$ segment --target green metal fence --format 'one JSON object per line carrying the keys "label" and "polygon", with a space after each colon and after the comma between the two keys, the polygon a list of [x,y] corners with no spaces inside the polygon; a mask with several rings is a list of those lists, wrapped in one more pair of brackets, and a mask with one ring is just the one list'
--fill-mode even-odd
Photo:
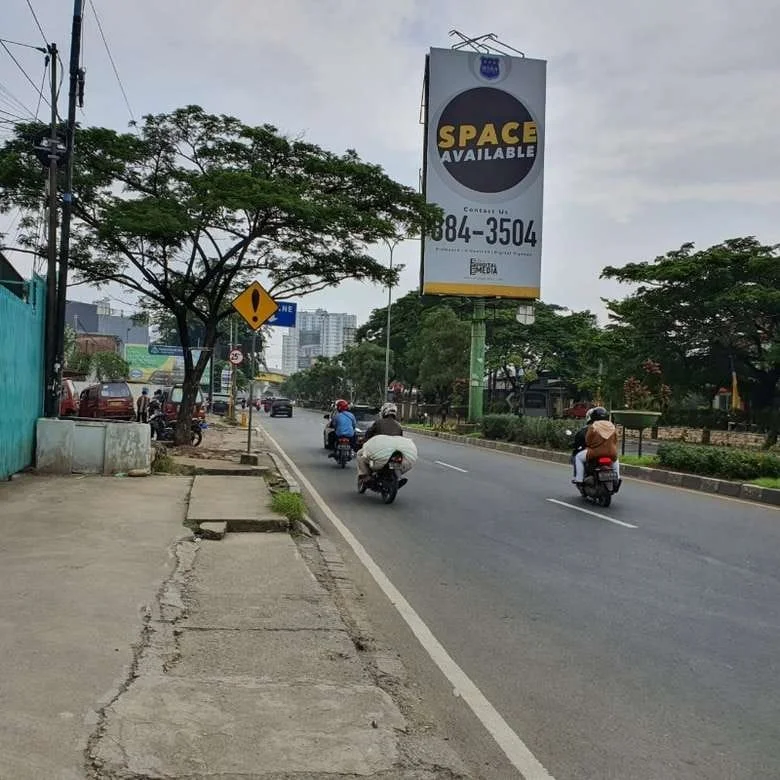
{"label": "green metal fence", "polygon": [[43,365],[45,298],[45,286],[37,277],[21,290],[11,290],[0,284],[0,480],[5,478],[33,463],[36,419],[42,415],[43,389]]}

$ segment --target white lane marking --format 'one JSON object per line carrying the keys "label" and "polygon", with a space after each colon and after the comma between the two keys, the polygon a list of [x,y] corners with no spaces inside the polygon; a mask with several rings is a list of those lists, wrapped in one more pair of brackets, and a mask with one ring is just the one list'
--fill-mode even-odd
{"label": "white lane marking", "polygon": [[484,695],[476,685],[457,664],[408,602],[358,540],[332,510],[288,455],[265,429],[263,433],[286,461],[299,480],[344,539],[404,620],[429,656],[453,686],[455,695],[464,701],[500,747],[511,764],[528,780],[555,780]]}
{"label": "white lane marking", "polygon": [[447,468],[463,473],[468,473],[468,470],[437,460],[433,462],[443,467]]}
{"label": "white lane marking", "polygon": [[630,524],[609,516],[594,512],[590,510],[555,499],[549,498],[546,501],[577,511],[602,519],[614,524],[633,529],[638,529],[637,525]]}

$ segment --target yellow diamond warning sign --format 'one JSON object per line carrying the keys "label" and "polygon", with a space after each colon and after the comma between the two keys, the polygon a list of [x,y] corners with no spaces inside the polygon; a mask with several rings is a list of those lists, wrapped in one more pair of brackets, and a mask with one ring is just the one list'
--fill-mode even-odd
{"label": "yellow diamond warning sign", "polygon": [[243,318],[252,330],[257,330],[276,313],[279,307],[277,303],[259,283],[255,281],[251,284],[233,300],[232,306]]}

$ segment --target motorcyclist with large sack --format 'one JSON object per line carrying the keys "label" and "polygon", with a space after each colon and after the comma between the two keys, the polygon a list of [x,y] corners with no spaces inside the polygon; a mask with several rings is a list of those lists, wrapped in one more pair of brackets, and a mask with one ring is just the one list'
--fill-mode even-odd
{"label": "motorcyclist with large sack", "polygon": [[[379,435],[390,436],[403,436],[403,428],[397,420],[397,408],[395,404],[387,402],[381,407],[379,419],[373,422],[365,434],[364,440],[364,444],[372,438]],[[358,479],[361,480],[368,478],[370,474],[369,458],[366,456],[363,447],[357,454]]]}
{"label": "motorcyclist with large sack", "polygon": [[573,482],[580,487],[585,477],[586,462],[607,456],[613,460],[619,488],[620,483],[617,438],[617,430],[615,426],[609,419],[609,412],[603,407],[594,407],[586,413],[586,426],[579,430],[575,436],[574,447],[575,447],[574,460],[575,475]]}

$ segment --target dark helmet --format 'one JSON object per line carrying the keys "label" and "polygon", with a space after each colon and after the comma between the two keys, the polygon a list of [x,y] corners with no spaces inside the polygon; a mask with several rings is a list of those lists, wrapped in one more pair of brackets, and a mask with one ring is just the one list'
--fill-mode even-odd
{"label": "dark helmet", "polygon": [[609,420],[609,412],[604,407],[598,406],[592,408],[587,411],[585,419],[587,425],[588,424],[601,420]]}

